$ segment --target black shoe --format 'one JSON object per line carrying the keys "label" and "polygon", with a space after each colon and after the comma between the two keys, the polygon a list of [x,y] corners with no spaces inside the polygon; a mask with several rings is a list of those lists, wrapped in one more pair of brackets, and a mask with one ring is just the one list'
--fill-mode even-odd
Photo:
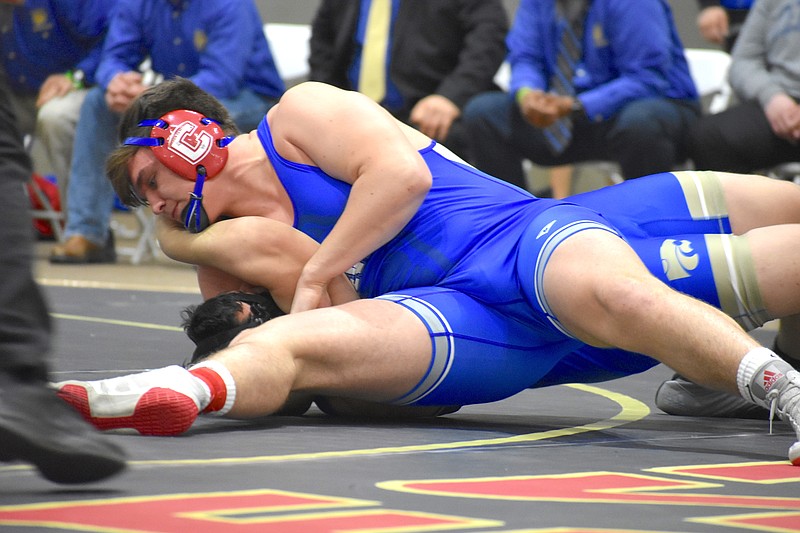
{"label": "black shoe", "polygon": [[4,373],[0,373],[0,460],[6,461],[19,460],[32,463],[46,479],[57,483],[72,484],[98,481],[118,473],[126,467],[125,454],[119,447],[86,423],[74,409],[57,397],[55,392],[42,382],[20,382]]}

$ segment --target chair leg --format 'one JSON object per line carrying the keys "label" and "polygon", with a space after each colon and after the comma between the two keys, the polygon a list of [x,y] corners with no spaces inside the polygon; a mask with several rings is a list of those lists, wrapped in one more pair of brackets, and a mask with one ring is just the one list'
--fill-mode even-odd
{"label": "chair leg", "polygon": [[131,264],[137,265],[148,258],[157,258],[163,254],[157,241],[155,234],[155,217],[149,210],[141,208],[137,208],[132,210],[138,224],[139,228],[134,230],[118,225],[114,230],[118,238],[121,237],[127,239],[136,239],[136,244],[132,247],[117,247],[117,253],[123,255],[129,255],[131,259]]}
{"label": "chair leg", "polygon": [[767,171],[767,175],[773,178],[788,181],[792,181],[800,186],[800,162],[790,162],[788,163],[784,163],[771,168]]}
{"label": "chair leg", "polygon": [[39,209],[31,209],[32,219],[44,219],[50,221],[54,239],[58,242],[64,242],[63,224],[65,220],[64,212],[55,209],[48,197],[35,181],[32,178],[24,187],[26,194],[30,200],[36,200],[42,207]]}

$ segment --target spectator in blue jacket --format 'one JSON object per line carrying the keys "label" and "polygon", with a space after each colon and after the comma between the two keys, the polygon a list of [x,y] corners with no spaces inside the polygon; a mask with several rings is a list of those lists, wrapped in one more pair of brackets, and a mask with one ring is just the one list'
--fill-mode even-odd
{"label": "spectator in blue jacket", "polygon": [[[596,0],[585,3],[585,8],[577,18],[583,24],[576,37],[580,53],[571,69],[572,87],[558,94],[550,79],[557,73],[556,60],[562,29],[567,25],[558,13],[568,0],[521,0],[507,40],[511,70],[509,93],[497,92],[479,95],[465,107],[463,120],[468,128],[474,164],[484,171],[518,185],[524,185],[521,161],[526,158],[541,166],[556,166],[590,160],[612,160],[618,162],[626,179],[669,170],[686,158],[684,140],[686,131],[700,114],[699,100],[669,6],[664,0]],[[572,121],[572,136],[561,152],[548,145],[545,128],[559,124],[566,118]]]}
{"label": "spectator in blue jacket", "polygon": [[0,19],[0,45],[3,65],[10,91],[10,102],[16,113],[18,128],[23,135],[30,135],[33,141],[31,152],[35,173],[57,176],[62,186],[66,183],[72,152],[74,135],[81,105],[95,77],[112,2],[108,0],[22,0],[13,4],[0,5],[3,15]]}
{"label": "spectator in blue jacket", "polygon": [[114,262],[116,258],[113,236],[109,229],[114,193],[105,175],[105,159],[116,146],[116,129],[121,114],[152,81],[138,70],[147,58],[155,80],[178,76],[188,78],[223,102],[242,131],[254,129],[267,110],[278,100],[285,88],[277,70],[263,30],[262,19],[253,0],[119,0],[112,17],[96,76],[98,86],[89,92],[82,108],[76,134],[67,203],[66,243],[53,248],[50,259],[54,263],[91,263]]}

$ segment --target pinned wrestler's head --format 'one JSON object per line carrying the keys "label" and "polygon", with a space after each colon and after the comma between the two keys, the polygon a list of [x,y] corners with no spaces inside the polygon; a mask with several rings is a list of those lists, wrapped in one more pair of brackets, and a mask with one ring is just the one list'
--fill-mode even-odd
{"label": "pinned wrestler's head", "polygon": [[271,319],[285,314],[277,305],[267,291],[257,293],[237,292],[224,293],[209,299],[197,306],[189,306],[182,311],[182,326],[187,335],[196,345],[190,364],[196,363],[215,352],[227,346],[242,331],[262,324]]}
{"label": "pinned wrestler's head", "polygon": [[152,87],[140,95],[123,115],[119,131],[122,146],[113,153],[107,162],[107,173],[121,201],[127,206],[151,205],[153,211],[179,221],[191,232],[199,232],[206,228],[211,221],[203,206],[203,188],[206,182],[218,175],[227,162],[227,145],[239,131],[224,106],[216,99],[187,79],[177,78]]}

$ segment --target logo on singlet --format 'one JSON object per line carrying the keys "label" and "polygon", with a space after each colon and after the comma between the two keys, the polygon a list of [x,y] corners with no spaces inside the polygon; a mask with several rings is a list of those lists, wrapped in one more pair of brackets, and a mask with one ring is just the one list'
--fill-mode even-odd
{"label": "logo on singlet", "polygon": [[346,276],[356,291],[358,291],[361,283],[362,271],[364,267],[364,262],[362,261],[352,267],[345,272]]}
{"label": "logo on singlet", "polygon": [[667,239],[662,244],[660,248],[660,255],[665,275],[669,281],[685,278],[691,276],[690,272],[696,269],[699,264],[699,256],[694,250],[691,242],[687,240],[681,240]]}
{"label": "logo on singlet", "polygon": [[536,238],[537,239],[538,239],[547,234],[548,234],[553,225],[555,224],[556,220],[553,220],[543,227],[538,234]]}

